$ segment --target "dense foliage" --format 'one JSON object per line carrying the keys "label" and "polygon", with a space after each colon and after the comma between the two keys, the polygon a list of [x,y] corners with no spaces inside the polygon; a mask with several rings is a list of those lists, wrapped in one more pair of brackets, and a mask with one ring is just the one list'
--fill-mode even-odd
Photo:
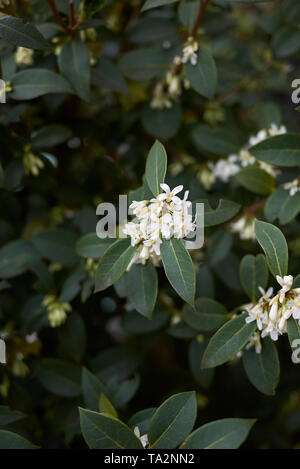
{"label": "dense foliage", "polygon": [[[0,448],[187,448],[297,448],[300,444],[300,276],[300,174],[299,94],[300,4],[295,0],[0,0],[0,45],[1,75],[0,134],[1,152],[0,175],[0,362],[0,398]],[[119,205],[119,196],[127,194],[131,213],[126,226],[118,210],[116,236],[100,239],[96,233],[100,203]],[[184,239],[195,230],[196,203],[203,204],[205,233],[203,248],[193,249]],[[185,219],[185,208],[193,211]]]}

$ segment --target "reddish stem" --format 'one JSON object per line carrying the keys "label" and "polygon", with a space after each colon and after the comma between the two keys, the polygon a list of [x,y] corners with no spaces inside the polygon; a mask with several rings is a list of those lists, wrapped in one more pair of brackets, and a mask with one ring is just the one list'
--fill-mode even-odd
{"label": "reddish stem", "polygon": [[200,0],[200,4],[198,14],[195,21],[192,31],[192,36],[195,37],[196,37],[198,29],[204,15],[205,11],[207,7],[210,2],[210,0]]}
{"label": "reddish stem", "polygon": [[53,0],[47,0],[48,4],[54,15],[57,21],[65,31],[68,34],[70,34],[70,29],[68,26],[64,21],[60,15],[55,5]]}

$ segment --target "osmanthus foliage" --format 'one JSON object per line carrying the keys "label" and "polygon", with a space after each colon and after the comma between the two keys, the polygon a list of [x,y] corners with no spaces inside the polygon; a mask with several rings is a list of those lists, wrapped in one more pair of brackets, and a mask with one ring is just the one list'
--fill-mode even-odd
{"label": "osmanthus foliage", "polygon": [[[237,448],[245,442],[247,448],[295,448],[299,447],[300,411],[298,363],[300,359],[300,244],[299,240],[300,178],[299,90],[300,8],[299,0],[44,0],[0,0],[0,243],[0,448],[195,449]],[[128,220],[123,220],[121,195],[127,194]],[[115,223],[109,237],[102,236]]]}

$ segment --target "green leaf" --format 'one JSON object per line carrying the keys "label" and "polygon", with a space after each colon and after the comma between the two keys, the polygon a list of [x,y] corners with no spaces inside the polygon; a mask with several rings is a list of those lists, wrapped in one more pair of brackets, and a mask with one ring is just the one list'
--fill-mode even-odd
{"label": "green leaf", "polygon": [[154,8],[177,2],[180,0],[146,0],[141,11],[143,12],[144,11]]}
{"label": "green leaf", "polygon": [[58,125],[54,124],[52,125],[48,125],[41,128],[35,132],[31,136],[31,142],[33,150],[38,150],[55,146],[64,142],[70,138],[72,134],[70,128],[63,125]]}
{"label": "green leaf", "polygon": [[189,366],[193,376],[195,380],[202,388],[207,389],[209,388],[213,379],[215,370],[213,368],[207,369],[202,369],[201,364],[202,358],[208,343],[208,339],[199,341],[197,336],[191,343],[189,349]]}
{"label": "green leaf", "polygon": [[38,447],[34,445],[30,442],[24,438],[16,434],[9,431],[4,430],[0,430],[0,450],[11,450],[16,449],[27,450],[38,449]]}
{"label": "green leaf", "polygon": [[10,16],[6,16],[0,19],[0,38],[16,46],[20,46],[31,49],[44,50],[49,50],[50,46],[48,43],[36,27],[29,23],[25,23],[23,19]]}
{"label": "green leaf", "polygon": [[82,371],[81,379],[82,385],[82,389],[85,405],[91,410],[97,411],[99,408],[99,400],[101,395],[104,394],[107,398],[111,397],[108,389],[99,379],[83,366]]}
{"label": "green leaf", "polygon": [[198,60],[196,65],[192,65],[190,62],[184,65],[184,71],[186,76],[190,83],[192,88],[196,91],[202,96],[210,100],[212,100],[215,94],[217,86],[217,70],[214,58],[204,47],[200,47],[198,53]]}
{"label": "green leaf", "polygon": [[167,277],[172,286],[181,298],[192,306],[194,305],[195,287],[195,271],[193,263],[189,253],[186,249],[182,240],[174,238],[169,240],[163,239],[161,246],[161,255],[164,268]]}
{"label": "green leaf", "polygon": [[18,73],[12,78],[11,82],[13,91],[10,95],[14,100],[30,100],[49,93],[74,93],[69,83],[64,78],[52,71],[44,69],[31,69],[29,70],[25,70]]}
{"label": "green leaf", "polygon": [[119,69],[117,65],[114,64],[106,58],[100,57],[97,62],[96,66],[92,67],[91,74],[91,83],[96,86],[100,86],[123,94],[128,95],[129,91],[126,82]]}
{"label": "green leaf", "polygon": [[135,252],[136,248],[131,246],[129,237],[115,241],[105,252],[103,256],[100,261],[99,265],[97,269],[95,281],[95,292],[103,291],[117,281],[122,275],[126,270]]}
{"label": "green leaf", "polygon": [[127,313],[122,322],[123,327],[129,332],[133,334],[149,334],[161,329],[167,325],[169,320],[169,313],[166,311],[157,307],[154,311],[150,322],[149,319],[134,311],[131,311]]}
{"label": "green leaf", "polygon": [[109,238],[100,239],[96,233],[90,233],[85,235],[79,239],[76,245],[76,251],[79,256],[86,258],[92,258],[96,259],[102,256],[105,252],[115,241],[115,239]]}
{"label": "green leaf", "polygon": [[26,417],[23,413],[16,410],[10,410],[9,407],[0,405],[0,426],[5,426],[9,424],[13,423],[22,419]]}
{"label": "green leaf", "polygon": [[222,260],[224,260],[230,251],[233,243],[233,234],[229,231],[221,229],[215,231],[212,236],[207,250],[207,257],[210,268],[219,265]]}
{"label": "green leaf", "polygon": [[241,262],[240,267],[240,278],[242,286],[252,302],[255,302],[261,295],[258,287],[265,289],[267,285],[268,279],[268,270],[265,257],[263,254],[256,255],[258,256],[248,255],[244,256]]}
{"label": "green leaf", "polygon": [[212,127],[202,124],[198,124],[194,129],[192,134],[192,138],[195,145],[198,150],[203,151],[203,150],[211,152],[211,153],[226,156],[238,152],[240,149],[240,143],[236,135],[227,129],[222,127]]}
{"label": "green leaf", "polygon": [[266,195],[270,193],[274,188],[274,178],[268,173],[262,169],[255,167],[247,167],[242,169],[236,174],[235,178],[238,182],[241,185],[251,192],[261,195]]}
{"label": "green leaf", "polygon": [[278,188],[271,194],[267,201],[265,205],[264,211],[266,217],[269,222],[273,222],[277,217],[281,225],[284,225],[292,221],[298,214],[300,210],[300,193],[297,193],[293,196],[290,195],[288,190],[282,188]]}
{"label": "green leaf", "polygon": [[167,155],[165,150],[163,146],[160,142],[156,141],[152,147],[149,153],[146,163],[146,179],[150,189],[155,197],[162,192],[160,184],[164,183],[167,167]]}
{"label": "green leaf", "polygon": [[246,344],[256,329],[256,323],[247,324],[245,320],[248,315],[246,312],[229,321],[218,330],[211,339],[205,352],[202,362],[204,368],[209,368],[219,366],[233,358]]}
{"label": "green leaf", "polygon": [[144,109],[142,113],[142,122],[143,126],[148,133],[159,140],[166,141],[174,137],[177,133],[180,127],[181,121],[182,116],[181,107],[178,103],[174,103],[171,108],[159,109],[154,109],[147,105]]}
{"label": "green leaf", "polygon": [[0,279],[6,279],[14,277],[21,275],[27,271],[31,264],[35,263],[40,258],[39,254],[31,243],[21,240],[15,240],[3,246],[0,250]]}
{"label": "green leaf", "polygon": [[136,264],[132,265],[129,272],[126,275],[126,282],[128,298],[136,310],[141,314],[149,319],[152,317],[152,313],[155,306],[158,289],[158,279],[156,269],[150,261],[146,265]]}
{"label": "green leaf", "polygon": [[186,323],[191,327],[199,331],[212,331],[217,329],[223,325],[228,318],[228,313],[225,307],[216,301],[209,298],[198,298],[195,302],[195,309],[191,308],[192,307],[186,305],[184,308],[184,312],[183,317]]}
{"label": "green leaf", "polygon": [[250,381],[257,390],[268,395],[274,395],[276,387],[279,381],[280,371],[279,359],[276,347],[274,343],[271,339],[267,338],[262,341],[262,349],[261,353],[257,354],[253,345],[249,350],[243,350],[243,366]]}
{"label": "green leaf", "polygon": [[105,394],[101,393],[99,403],[99,409],[100,413],[104,413],[112,416],[113,417],[118,418],[118,415],[116,410],[109,400],[106,396]]}
{"label": "green leaf", "polygon": [[59,68],[62,74],[71,84],[77,95],[87,102],[90,100],[90,57],[89,52],[86,46],[82,41],[76,40],[72,40],[67,42],[66,42],[62,49],[58,59]]}
{"label": "green leaf", "polygon": [[143,449],[143,448],[138,438],[134,435],[133,431],[122,422],[121,421],[106,414],[102,414],[80,408],[79,410],[80,414],[80,422],[83,435],[86,442],[91,449]]}
{"label": "green leaf", "polygon": [[227,419],[218,420],[207,424],[194,431],[187,439],[182,448],[185,449],[236,449],[244,442],[256,420],[252,419],[243,419],[229,418]]}
{"label": "green leaf", "polygon": [[166,58],[159,50],[153,49],[144,49],[140,49],[134,50],[127,53],[122,57],[119,63],[120,68],[123,74],[129,78],[133,80],[140,81],[148,80],[156,77],[160,77],[167,71],[167,67],[168,63]]}
{"label": "green leaf", "polygon": [[255,223],[255,231],[257,240],[261,246],[265,253],[268,265],[270,270],[275,277],[278,275],[282,277],[287,274],[288,268],[288,248],[287,243],[283,234],[278,228],[271,224],[256,220]]}
{"label": "green leaf", "polygon": [[284,58],[288,57],[293,54],[294,54],[299,50],[300,46],[300,33],[299,29],[291,24],[287,25],[288,26],[283,26],[277,31],[275,33],[272,40],[272,47],[274,51],[276,56],[280,58]]}
{"label": "green leaf", "polygon": [[81,372],[79,367],[71,362],[65,360],[45,358],[38,361],[35,366],[35,373],[37,378],[47,390],[60,396],[69,397],[74,397],[80,395],[81,391]]}
{"label": "green leaf", "polygon": [[185,439],[192,429],[196,420],[197,410],[196,396],[194,392],[187,392],[174,395],[165,401],[156,411],[151,421],[148,434],[150,448],[161,449],[174,449]]}
{"label": "green leaf", "polygon": [[136,375],[131,379],[126,380],[119,384],[116,390],[113,395],[112,400],[113,404],[118,408],[122,407],[128,403],[133,397],[137,391],[139,387],[140,383],[140,377],[138,374],[134,374]]}
{"label": "green leaf", "polygon": [[185,1],[185,0],[180,2],[178,9],[178,15],[180,20],[183,25],[190,29],[192,29],[195,22],[195,20],[199,11],[199,4],[198,0],[190,1]]}
{"label": "green leaf", "polygon": [[267,163],[279,166],[291,167],[296,166],[300,166],[300,134],[286,134],[275,136],[265,140],[250,148],[248,151],[258,159]]}
{"label": "green leaf", "polygon": [[40,252],[41,256],[52,261],[53,262],[57,262],[63,265],[72,265],[78,261],[78,257],[75,250],[75,247],[78,237],[76,233],[65,229],[59,228],[53,230],[45,231],[41,232],[33,238],[33,242],[37,250]]}
{"label": "green leaf", "polygon": [[133,430],[137,425],[138,427],[141,435],[143,435],[147,433],[149,428],[150,422],[156,410],[156,408],[147,408],[134,414],[129,420],[128,422],[128,426],[130,426]]}
{"label": "green leaf", "polygon": [[238,212],[240,211],[241,205],[235,202],[221,199],[217,208],[213,209],[210,205],[207,199],[200,199],[193,202],[193,206],[197,203],[204,203],[204,226],[209,227],[218,225],[230,220],[237,215]]}

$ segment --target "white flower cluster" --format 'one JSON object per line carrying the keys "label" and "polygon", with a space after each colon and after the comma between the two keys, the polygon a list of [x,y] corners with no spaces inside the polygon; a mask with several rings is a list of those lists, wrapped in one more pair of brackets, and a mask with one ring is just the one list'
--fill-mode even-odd
{"label": "white flower cluster", "polygon": [[10,2],[10,0],[0,0],[0,8],[6,8],[4,7],[9,6]]}
{"label": "white flower cluster", "polygon": [[256,240],[255,229],[255,221],[253,217],[244,216],[240,218],[235,222],[231,223],[230,228],[231,226],[231,231],[234,233],[238,233],[240,237],[240,239],[245,240]]}
{"label": "white flower cluster", "polygon": [[195,231],[196,226],[191,213],[190,215],[191,202],[187,200],[190,191],[186,191],[182,200],[176,195],[183,190],[183,186],[177,186],[172,191],[167,184],[160,184],[164,192],[151,200],[135,201],[129,206],[136,218],[134,221],[127,223],[124,228],[123,232],[131,237],[131,246],[137,246],[137,250],[132,260],[127,269],[128,271],[133,263],[140,263],[145,264],[148,259],[152,261],[154,265],[158,265],[160,258],[160,250],[162,238],[169,239],[173,237],[180,239],[187,237],[191,232]]}
{"label": "white flower cluster", "polygon": [[287,132],[285,126],[277,127],[275,123],[270,125],[272,126],[267,130],[260,130],[257,135],[251,136],[247,144],[241,150],[238,154],[231,155],[226,159],[219,159],[216,164],[208,163],[208,167],[211,171],[215,178],[227,184],[227,182],[244,167],[251,165],[258,164],[260,168],[264,170],[273,176],[277,176],[277,170],[270,164],[258,161],[249,151],[249,148],[272,136],[283,134]]}
{"label": "white flower cluster", "polygon": [[14,55],[15,63],[20,66],[21,65],[31,66],[33,63],[33,59],[34,51],[31,49],[26,48],[22,47],[18,47],[17,50]]}
{"label": "white flower cluster", "polygon": [[256,321],[258,330],[250,341],[249,346],[255,345],[258,354],[261,350],[260,338],[270,337],[273,341],[277,341],[279,336],[287,332],[287,321],[292,317],[300,323],[300,288],[292,289],[293,281],[293,276],[288,275],[283,277],[277,276],[276,278],[281,287],[277,294],[273,296],[273,288],[269,288],[266,293],[261,287],[260,290],[262,295],[258,302],[247,305],[245,309],[248,314],[246,318],[246,323],[250,323]]}

